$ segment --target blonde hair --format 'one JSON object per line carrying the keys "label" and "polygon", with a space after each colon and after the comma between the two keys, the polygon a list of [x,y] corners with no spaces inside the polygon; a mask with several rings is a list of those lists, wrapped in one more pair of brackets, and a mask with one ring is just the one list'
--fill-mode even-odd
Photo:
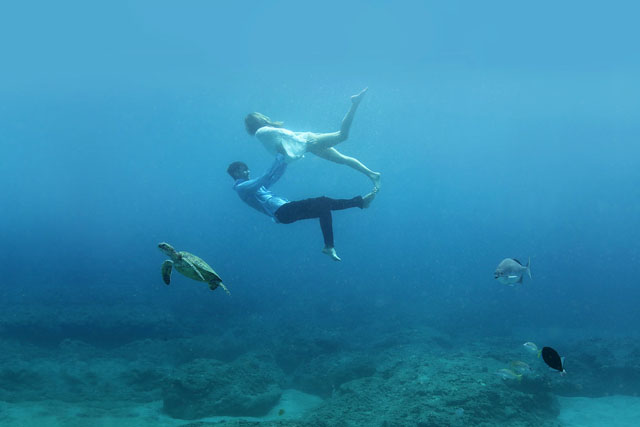
{"label": "blonde hair", "polygon": [[274,122],[269,117],[257,112],[248,114],[245,118],[245,127],[247,131],[250,135],[255,135],[258,129],[265,126],[278,127],[283,127],[283,122],[278,121]]}

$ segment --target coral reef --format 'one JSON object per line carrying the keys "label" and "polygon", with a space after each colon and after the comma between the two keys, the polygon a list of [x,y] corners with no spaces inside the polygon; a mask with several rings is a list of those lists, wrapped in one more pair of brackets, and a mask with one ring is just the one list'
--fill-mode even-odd
{"label": "coral reef", "polygon": [[263,416],[278,402],[282,391],[279,385],[284,382],[283,374],[269,357],[258,357],[254,355],[246,355],[229,364],[211,359],[197,359],[178,368],[165,383],[163,390],[164,411],[175,418],[190,419],[224,415],[231,416]]}
{"label": "coral reef", "polygon": [[[379,329],[349,330],[341,327],[330,329],[309,325],[267,325],[252,317],[228,327],[218,326],[196,336],[190,329],[175,326],[171,336],[134,339],[133,335],[112,340],[108,347],[91,343],[91,316],[70,315],[45,324],[40,320],[16,316],[3,330],[18,331],[17,325],[33,323],[35,329],[58,330],[55,342],[31,335],[16,338],[12,333],[0,341],[0,397],[4,410],[3,425],[20,425],[17,406],[51,401],[50,409],[28,409],[54,417],[62,408],[79,407],[75,412],[97,417],[116,416],[141,425],[166,425],[287,426],[464,426],[468,425],[489,426],[557,426],[560,410],[557,396],[603,396],[615,394],[639,395],[640,391],[639,357],[640,349],[633,338],[568,339],[562,342],[561,354],[566,356],[566,377],[549,370],[537,356],[523,350],[521,338],[454,336],[428,327],[399,329],[385,325]],[[530,366],[521,379],[502,379],[495,372],[510,367],[515,360]],[[316,403],[308,407],[284,398],[308,393]],[[70,328],[71,337],[84,336],[87,340],[65,338],[64,327],[76,316],[78,328]],[[110,331],[126,330],[128,324],[123,320]],[[148,319],[131,321],[134,326],[152,322]]]}

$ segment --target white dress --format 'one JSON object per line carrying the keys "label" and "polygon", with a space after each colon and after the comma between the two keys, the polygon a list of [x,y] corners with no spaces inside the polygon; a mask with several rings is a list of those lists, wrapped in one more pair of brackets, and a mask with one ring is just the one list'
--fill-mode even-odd
{"label": "white dress", "polygon": [[286,162],[289,163],[295,160],[302,158],[307,151],[308,145],[308,141],[311,136],[312,132],[294,132],[287,129],[265,126],[258,129],[255,135],[268,151],[275,156],[278,152],[284,154]]}

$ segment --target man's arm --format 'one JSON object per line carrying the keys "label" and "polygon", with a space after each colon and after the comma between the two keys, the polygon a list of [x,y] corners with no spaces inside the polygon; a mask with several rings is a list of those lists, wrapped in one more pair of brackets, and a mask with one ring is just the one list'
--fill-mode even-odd
{"label": "man's arm", "polygon": [[255,190],[263,186],[268,188],[280,179],[280,178],[285,172],[287,164],[283,155],[278,153],[274,162],[268,171],[260,177],[240,183],[238,187],[246,191],[249,190]]}

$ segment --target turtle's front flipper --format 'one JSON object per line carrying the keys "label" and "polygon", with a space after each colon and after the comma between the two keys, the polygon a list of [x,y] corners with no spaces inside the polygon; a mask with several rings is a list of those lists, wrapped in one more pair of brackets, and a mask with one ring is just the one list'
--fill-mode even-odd
{"label": "turtle's front flipper", "polygon": [[162,270],[162,277],[165,284],[168,285],[170,284],[170,281],[173,263],[171,260],[166,260],[162,265],[161,272]]}
{"label": "turtle's front flipper", "polygon": [[222,282],[215,281],[211,281],[209,284],[210,289],[213,290],[215,290],[219,285],[229,296],[230,294],[230,292]]}

